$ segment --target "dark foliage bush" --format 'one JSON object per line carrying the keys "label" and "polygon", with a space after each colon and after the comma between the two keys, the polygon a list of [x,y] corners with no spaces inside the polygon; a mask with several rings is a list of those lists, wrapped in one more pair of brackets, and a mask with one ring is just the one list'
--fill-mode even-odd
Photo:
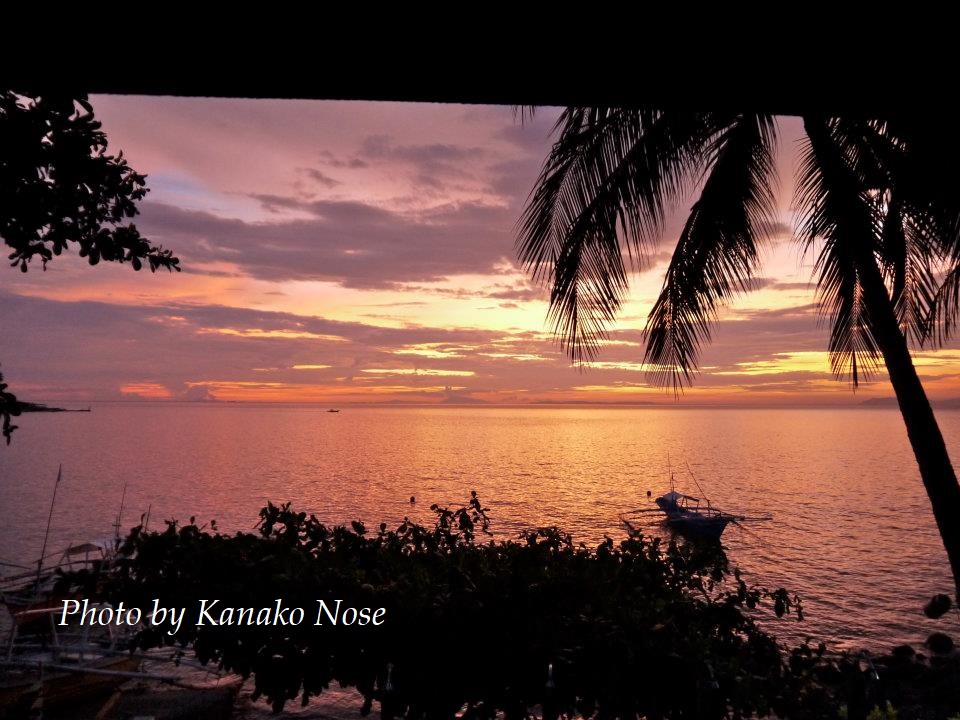
{"label": "dark foliage bush", "polygon": [[[800,614],[800,607],[783,589],[774,592],[748,587],[718,547],[666,542],[633,531],[620,543],[608,538],[593,549],[576,544],[558,528],[540,528],[513,542],[480,541],[488,526],[486,512],[474,493],[467,507],[452,510],[433,505],[437,523],[431,528],[406,520],[397,527],[327,527],[311,515],[270,504],[260,512],[259,534],[224,534],[170,521],[161,533],[134,528],[121,548],[121,560],[100,591],[108,598],[149,609],[155,597],[166,607],[187,607],[184,627],[172,638],[159,629],[140,633],[136,644],[145,648],[171,642],[192,646],[200,659],[254,678],[255,690],[278,710],[298,696],[304,704],[334,683],[357,688],[365,699],[364,714],[378,701],[384,718],[493,718],[496,712],[518,719],[535,710],[548,719],[573,713],[600,718],[733,717],[774,712],[786,716],[816,695],[808,678],[822,651],[807,648],[786,658],[773,639],[756,625],[749,610],[765,603],[778,615]],[[220,606],[267,608],[281,598],[285,607],[304,607],[307,616],[300,626],[194,626],[200,599],[220,599]],[[380,627],[315,625],[318,599],[387,610]]]}

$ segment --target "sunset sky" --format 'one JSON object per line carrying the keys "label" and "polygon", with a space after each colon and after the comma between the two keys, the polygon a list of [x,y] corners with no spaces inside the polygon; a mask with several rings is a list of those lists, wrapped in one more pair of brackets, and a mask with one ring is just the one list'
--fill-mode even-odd
{"label": "sunset sky", "polygon": [[[690,199],[678,210],[649,269],[633,277],[632,294],[595,365],[581,372],[570,365],[549,331],[544,290],[530,284],[515,262],[515,226],[550,144],[549,133],[559,111],[547,108],[525,125],[515,120],[512,108],[429,104],[120,97],[91,98],[115,153],[122,150],[151,188],[135,223],[148,238],[176,251],[185,270],[179,274],[135,272],[128,266],[89,266],[75,254],[56,258],[43,273],[37,264],[25,275],[9,267],[0,289],[0,363],[11,388],[24,400],[74,402],[126,399],[434,403],[641,402],[674,403],[673,394],[645,382],[641,331]],[[782,232],[766,249],[759,287],[726,310],[704,355],[696,385],[681,396],[679,403],[852,403],[892,394],[883,374],[854,394],[848,383],[832,378],[826,352],[828,330],[818,317],[810,274],[813,257],[801,257],[791,240],[793,175],[800,131],[798,120],[779,122]],[[915,354],[927,390],[935,399],[959,396],[960,350],[947,349]]]}

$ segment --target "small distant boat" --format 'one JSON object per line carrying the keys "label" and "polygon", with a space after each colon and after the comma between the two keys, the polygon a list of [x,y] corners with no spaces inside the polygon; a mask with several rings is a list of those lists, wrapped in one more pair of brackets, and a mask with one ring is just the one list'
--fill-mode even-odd
{"label": "small distant boat", "polygon": [[341,411],[338,409],[329,409],[325,412],[332,413],[338,413]]}

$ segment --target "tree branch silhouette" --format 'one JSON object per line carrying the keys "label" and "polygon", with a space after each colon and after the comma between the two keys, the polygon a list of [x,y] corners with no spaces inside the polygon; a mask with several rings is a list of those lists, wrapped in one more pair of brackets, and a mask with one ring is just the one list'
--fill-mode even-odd
{"label": "tree branch silhouette", "polygon": [[[108,154],[108,140],[85,94],[73,96],[9,90],[0,91],[0,236],[12,251],[7,255],[11,266],[26,272],[38,258],[43,270],[51,259],[73,248],[93,266],[102,261],[130,264],[137,272],[145,265],[154,270],[180,271],[179,259],[168,249],[151,244],[129,220],[138,214],[137,203],[147,195],[146,177],[130,167],[122,153]],[[0,378],[0,413],[3,434],[9,444],[12,431],[11,417],[19,414],[19,403]]]}

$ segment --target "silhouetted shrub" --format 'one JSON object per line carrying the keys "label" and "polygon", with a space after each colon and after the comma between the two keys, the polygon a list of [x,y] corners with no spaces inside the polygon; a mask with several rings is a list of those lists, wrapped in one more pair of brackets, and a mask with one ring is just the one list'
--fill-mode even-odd
{"label": "silhouetted shrub", "polygon": [[[531,531],[515,542],[478,541],[489,525],[475,492],[467,506],[453,510],[433,505],[436,521],[432,529],[406,519],[393,530],[382,524],[371,530],[359,522],[331,528],[288,505],[269,505],[260,512],[259,534],[225,535],[170,521],[162,533],[133,529],[121,548],[121,559],[102,590],[106,598],[149,609],[157,597],[163,606],[188,608],[183,628],[172,638],[157,630],[141,633],[136,644],[145,648],[173,641],[192,646],[200,659],[254,678],[255,690],[278,710],[297,696],[305,703],[334,682],[357,688],[365,699],[364,713],[378,700],[384,718],[451,718],[462,711],[465,718],[524,717],[536,706],[548,720],[570,713],[599,718],[722,717],[787,712],[811,697],[809,677],[824,648],[807,649],[786,661],[775,641],[758,627],[746,609],[772,603],[777,614],[799,613],[799,605],[783,589],[774,592],[748,587],[718,546],[678,544],[632,532],[619,543],[608,537],[594,549],[576,544],[557,527]],[[304,607],[307,617],[300,626],[193,626],[200,599],[220,599],[219,607],[272,607],[279,597],[285,607]],[[381,626],[314,626],[318,599],[360,607],[387,608]]]}

